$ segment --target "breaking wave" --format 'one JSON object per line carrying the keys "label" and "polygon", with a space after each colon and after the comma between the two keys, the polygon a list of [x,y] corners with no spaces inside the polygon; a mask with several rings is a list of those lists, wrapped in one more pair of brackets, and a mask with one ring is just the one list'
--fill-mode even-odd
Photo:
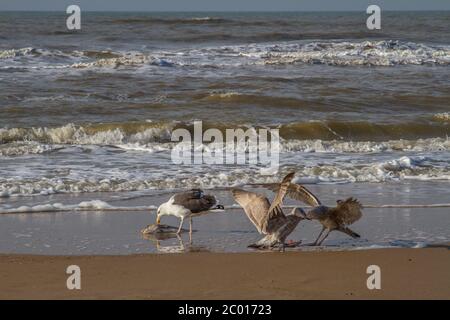
{"label": "breaking wave", "polygon": [[[397,140],[381,141],[349,141],[312,139],[302,140],[281,140],[281,152],[324,153],[365,153],[396,152],[427,152],[450,151],[450,139],[446,138],[427,138],[429,139],[406,140],[401,139]],[[154,136],[151,131],[139,136],[146,138],[138,142],[131,142],[139,139],[137,135],[132,135],[128,141],[122,133],[109,132],[101,135],[86,136],[76,142],[77,145],[91,145],[115,147],[128,151],[152,152],[165,151],[169,151],[174,147],[175,143],[167,142],[149,142],[160,138],[159,135]],[[68,145],[73,145],[69,141],[64,143],[52,144],[31,141],[15,142],[0,144],[0,156],[10,157],[55,152],[63,149]]]}
{"label": "breaking wave", "polygon": [[[34,195],[49,195],[57,193],[115,192],[142,191],[151,189],[156,190],[183,189],[196,187],[209,188],[218,188],[270,183],[278,182],[281,177],[260,175],[258,169],[247,167],[240,169],[229,170],[217,168],[213,171],[195,174],[191,171],[161,169],[161,173],[152,175],[144,171],[139,177],[132,173],[124,174],[120,172],[113,172],[109,171],[100,176],[91,173],[75,178],[67,178],[59,177],[49,178],[45,177],[9,179],[0,179],[0,197],[8,197]],[[289,171],[296,170],[296,183],[344,183],[367,182],[375,183],[408,180],[450,180],[450,166],[429,157],[419,156],[404,156],[396,159],[357,164],[347,163],[318,165],[301,163],[287,166]]]}
{"label": "breaking wave", "polygon": [[[27,195],[50,195],[56,193],[112,192],[136,191],[152,189],[171,189],[195,187],[212,188],[276,182],[279,177],[259,175],[259,167],[247,166],[236,168],[218,165],[213,171],[209,166],[179,167],[170,163],[170,152],[176,144],[170,141],[173,128],[184,128],[193,133],[192,122],[147,122],[106,123],[79,125],[71,124],[53,128],[0,128],[0,157],[23,156],[12,161],[7,159],[9,168],[0,175],[0,197]],[[319,183],[379,182],[409,180],[450,180],[450,168],[448,164],[450,141],[444,133],[448,133],[448,122],[427,122],[432,134],[439,133],[439,137],[407,139],[380,139],[380,137],[416,135],[425,129],[411,125],[391,124],[376,125],[359,123],[319,122],[293,123],[272,127],[281,129],[281,167],[296,171],[299,182]],[[49,169],[45,160],[40,167],[29,167],[28,158],[48,153],[57,153],[49,159],[54,164]],[[227,128],[248,128],[244,124],[203,123],[203,129],[218,128],[223,131]],[[119,170],[103,166],[112,159]],[[353,154],[351,163],[346,154]],[[311,153],[326,153],[312,157]],[[148,153],[158,152],[149,158]],[[375,138],[366,140],[362,139],[367,137]],[[209,148],[207,144],[201,147]]]}
{"label": "breaking wave", "polygon": [[32,55],[36,55],[39,53],[37,49],[29,47],[30,48],[12,49],[11,49],[0,51],[0,59],[5,59],[23,56]]}
{"label": "breaking wave", "polygon": [[[364,122],[312,121],[255,128],[259,129],[279,129],[283,152],[359,152],[408,151],[429,151],[450,150],[450,145],[448,137],[450,130],[447,122],[430,122],[379,124]],[[50,152],[64,145],[97,145],[116,146],[124,149],[153,151],[170,149],[175,145],[171,141],[171,136],[174,129],[183,128],[194,134],[194,126],[192,122],[159,122],[147,121],[145,122],[105,123],[80,125],[68,124],[60,127],[14,128],[0,128],[0,156],[10,156]],[[246,130],[252,127],[245,124],[203,123],[203,131],[212,128],[218,128],[224,135],[227,129],[235,130],[240,129]]]}
{"label": "breaking wave", "polygon": [[52,151],[57,150],[59,146],[53,145],[43,144],[33,141],[28,142],[16,142],[4,144],[0,144],[0,156],[17,156],[35,154],[41,154]]}
{"label": "breaking wave", "polygon": [[266,53],[261,56],[267,64],[290,64],[295,63],[318,64],[337,65],[341,66],[352,65],[384,66],[405,65],[416,65],[429,64],[448,65],[450,62],[450,50],[447,46],[443,47],[434,47],[416,43],[395,41],[364,41],[362,42],[314,42],[306,44],[294,44],[282,47],[274,46]]}
{"label": "breaking wave", "polygon": [[15,142],[37,142],[50,144],[109,145],[128,143],[139,143],[143,144],[151,142],[158,142],[170,141],[171,131],[174,127],[176,123],[170,124],[145,123],[138,123],[96,124],[95,125],[77,126],[73,124],[68,124],[64,126],[52,128],[43,127],[33,128],[24,128],[0,129],[0,145]]}
{"label": "breaking wave", "polygon": [[[434,46],[417,43],[385,40],[383,41],[364,41],[356,42],[342,41],[338,42],[328,41],[312,42],[296,41],[213,47],[167,51],[129,52],[95,51],[80,51],[66,52],[33,48],[12,49],[0,51],[0,61],[4,60],[11,61],[1,68],[53,68],[57,69],[66,68],[84,69],[100,68],[138,67],[149,65],[165,67],[170,66],[217,67],[232,67],[250,65],[312,64],[320,64],[342,66],[385,66],[408,65],[441,65],[446,66],[450,64],[450,48],[446,46]],[[23,61],[19,57],[29,57]]]}
{"label": "breaking wave", "polygon": [[136,66],[147,65],[162,66],[169,67],[174,65],[174,64],[166,60],[138,53],[139,54],[128,54],[121,56],[106,58],[99,59],[91,62],[81,62],[70,65],[71,68],[87,68],[98,67],[96,68],[106,67],[117,68],[121,66]]}
{"label": "breaking wave", "polygon": [[307,152],[330,153],[373,153],[399,151],[427,152],[448,151],[450,150],[450,140],[447,138],[428,138],[430,139],[406,140],[402,139],[398,140],[382,141],[378,142],[374,141],[346,141],[332,140],[328,141],[322,140],[291,140],[283,141],[282,146],[282,150],[286,152]]}
{"label": "breaking wave", "polygon": [[450,122],[450,112],[447,112],[443,113],[439,113],[434,115],[433,118],[436,121],[446,122]]}

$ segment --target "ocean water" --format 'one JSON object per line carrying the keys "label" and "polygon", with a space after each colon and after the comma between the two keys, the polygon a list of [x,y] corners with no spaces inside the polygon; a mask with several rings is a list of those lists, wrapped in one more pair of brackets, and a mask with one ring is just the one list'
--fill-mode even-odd
{"label": "ocean water", "polygon": [[[385,13],[381,31],[368,31],[365,26],[365,14],[351,13],[83,13],[81,32],[66,31],[64,13],[26,13],[2,12],[0,18],[0,192],[3,196],[43,194],[62,192],[126,191],[191,187],[196,186],[208,188],[275,181],[287,170],[296,170],[303,181],[333,183],[384,182],[407,180],[450,180],[449,101],[450,36],[448,32],[450,12]],[[180,127],[191,129],[194,120],[202,120],[205,128],[279,128],[281,137],[281,173],[276,176],[260,176],[258,168],[247,166],[174,166],[170,159],[173,144],[170,140],[172,129]]]}
{"label": "ocean water", "polygon": [[[450,51],[450,12],[387,12],[382,15],[382,30],[368,31],[365,25],[366,13],[170,13],[82,13],[81,32],[66,31],[65,13],[0,12],[0,212],[10,213],[25,205],[29,208],[50,203],[44,198],[63,194],[62,206],[73,196],[105,192],[110,195],[198,187],[214,189],[278,181],[281,176],[292,169],[297,172],[296,181],[313,185],[349,184],[348,191],[362,189],[372,204],[383,203],[383,198],[371,197],[372,189],[368,185],[387,185],[391,188],[419,184],[424,194],[434,195],[434,184],[441,190],[450,182]],[[247,165],[175,165],[171,160],[171,132],[178,127],[193,131],[193,122],[202,120],[204,128],[279,128],[281,141],[280,170],[276,175],[260,175],[260,167]],[[438,203],[449,203],[448,193],[439,192],[433,199]],[[415,194],[402,198],[414,203]]]}

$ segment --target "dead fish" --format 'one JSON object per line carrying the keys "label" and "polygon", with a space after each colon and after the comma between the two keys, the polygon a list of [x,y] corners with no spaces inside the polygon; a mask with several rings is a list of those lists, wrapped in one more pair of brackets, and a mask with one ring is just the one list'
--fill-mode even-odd
{"label": "dead fish", "polygon": [[[178,228],[163,224],[151,224],[141,230],[141,233],[145,235],[167,235],[176,234],[178,230]],[[185,229],[181,229],[181,232],[187,232],[189,231]]]}

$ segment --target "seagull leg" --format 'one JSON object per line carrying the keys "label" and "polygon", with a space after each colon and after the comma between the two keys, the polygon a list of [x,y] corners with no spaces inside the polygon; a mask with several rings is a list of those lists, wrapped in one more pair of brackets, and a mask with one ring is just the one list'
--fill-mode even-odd
{"label": "seagull leg", "polygon": [[322,243],[328,236],[331,231],[330,229],[327,229],[327,233],[326,231],[325,235],[320,241],[317,245],[319,245],[319,247]]}
{"label": "seagull leg", "polygon": [[185,249],[183,241],[181,237],[177,234],[177,238],[179,242],[179,246],[181,251],[185,251]]}
{"label": "seagull leg", "polygon": [[315,242],[313,244],[314,246],[318,245],[318,242],[319,240],[326,228],[323,226],[321,231]]}
{"label": "seagull leg", "polygon": [[189,236],[190,244],[192,244],[192,232],[193,220],[191,216],[190,218],[190,227]]}
{"label": "seagull leg", "polygon": [[360,235],[353,231],[349,228],[345,227],[339,227],[337,230],[342,232],[348,235],[353,238],[360,238]]}
{"label": "seagull leg", "polygon": [[180,223],[177,233],[178,234],[182,233],[181,232],[182,226],[184,221],[184,217],[182,217]]}

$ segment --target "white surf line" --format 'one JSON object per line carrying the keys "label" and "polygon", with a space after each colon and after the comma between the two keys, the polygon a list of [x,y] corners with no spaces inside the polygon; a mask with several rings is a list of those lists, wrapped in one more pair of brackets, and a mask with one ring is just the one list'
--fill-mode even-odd
{"label": "white surf line", "polygon": [[43,213],[50,213],[73,212],[101,212],[122,211],[128,212],[143,211],[147,211],[151,212],[156,210],[156,208],[152,206],[147,207],[143,206],[133,207],[111,207],[99,208],[89,207],[85,208],[74,206],[73,207],[67,206],[69,207],[56,208],[54,207],[41,209],[37,207],[21,207],[9,209],[0,209],[0,214],[20,214]]}
{"label": "white surf line", "polygon": [[363,205],[363,208],[433,208],[450,207],[450,203],[444,203],[442,204],[426,204],[406,205],[397,205],[393,204],[383,205]]}
{"label": "white surf line", "polygon": [[[50,207],[40,209],[38,205],[34,207],[22,207],[7,209],[0,209],[0,214],[19,214],[42,213],[78,212],[127,212],[138,212],[147,211],[152,213],[156,210],[155,206],[118,207],[106,207],[102,208],[88,207],[85,208],[76,206],[69,206],[60,208]],[[406,205],[386,204],[388,205],[363,205],[363,208],[441,208],[450,207],[450,203],[445,203],[441,204],[428,204]],[[225,210],[241,210],[242,208],[238,206],[225,206]],[[307,208],[311,208],[311,206],[299,206],[289,205],[282,208],[290,209],[298,207]],[[218,211],[214,213],[220,213]]]}
{"label": "white surf line", "polygon": [[67,209],[45,210],[34,210],[16,211],[13,209],[9,210],[11,211],[6,210],[4,211],[0,209],[0,215],[5,214],[21,214],[42,213],[50,213],[73,212],[99,212],[124,211],[128,212],[145,211],[154,211],[157,209],[153,208],[105,208],[101,209],[89,208],[83,209],[79,208],[75,208],[73,209]]}

